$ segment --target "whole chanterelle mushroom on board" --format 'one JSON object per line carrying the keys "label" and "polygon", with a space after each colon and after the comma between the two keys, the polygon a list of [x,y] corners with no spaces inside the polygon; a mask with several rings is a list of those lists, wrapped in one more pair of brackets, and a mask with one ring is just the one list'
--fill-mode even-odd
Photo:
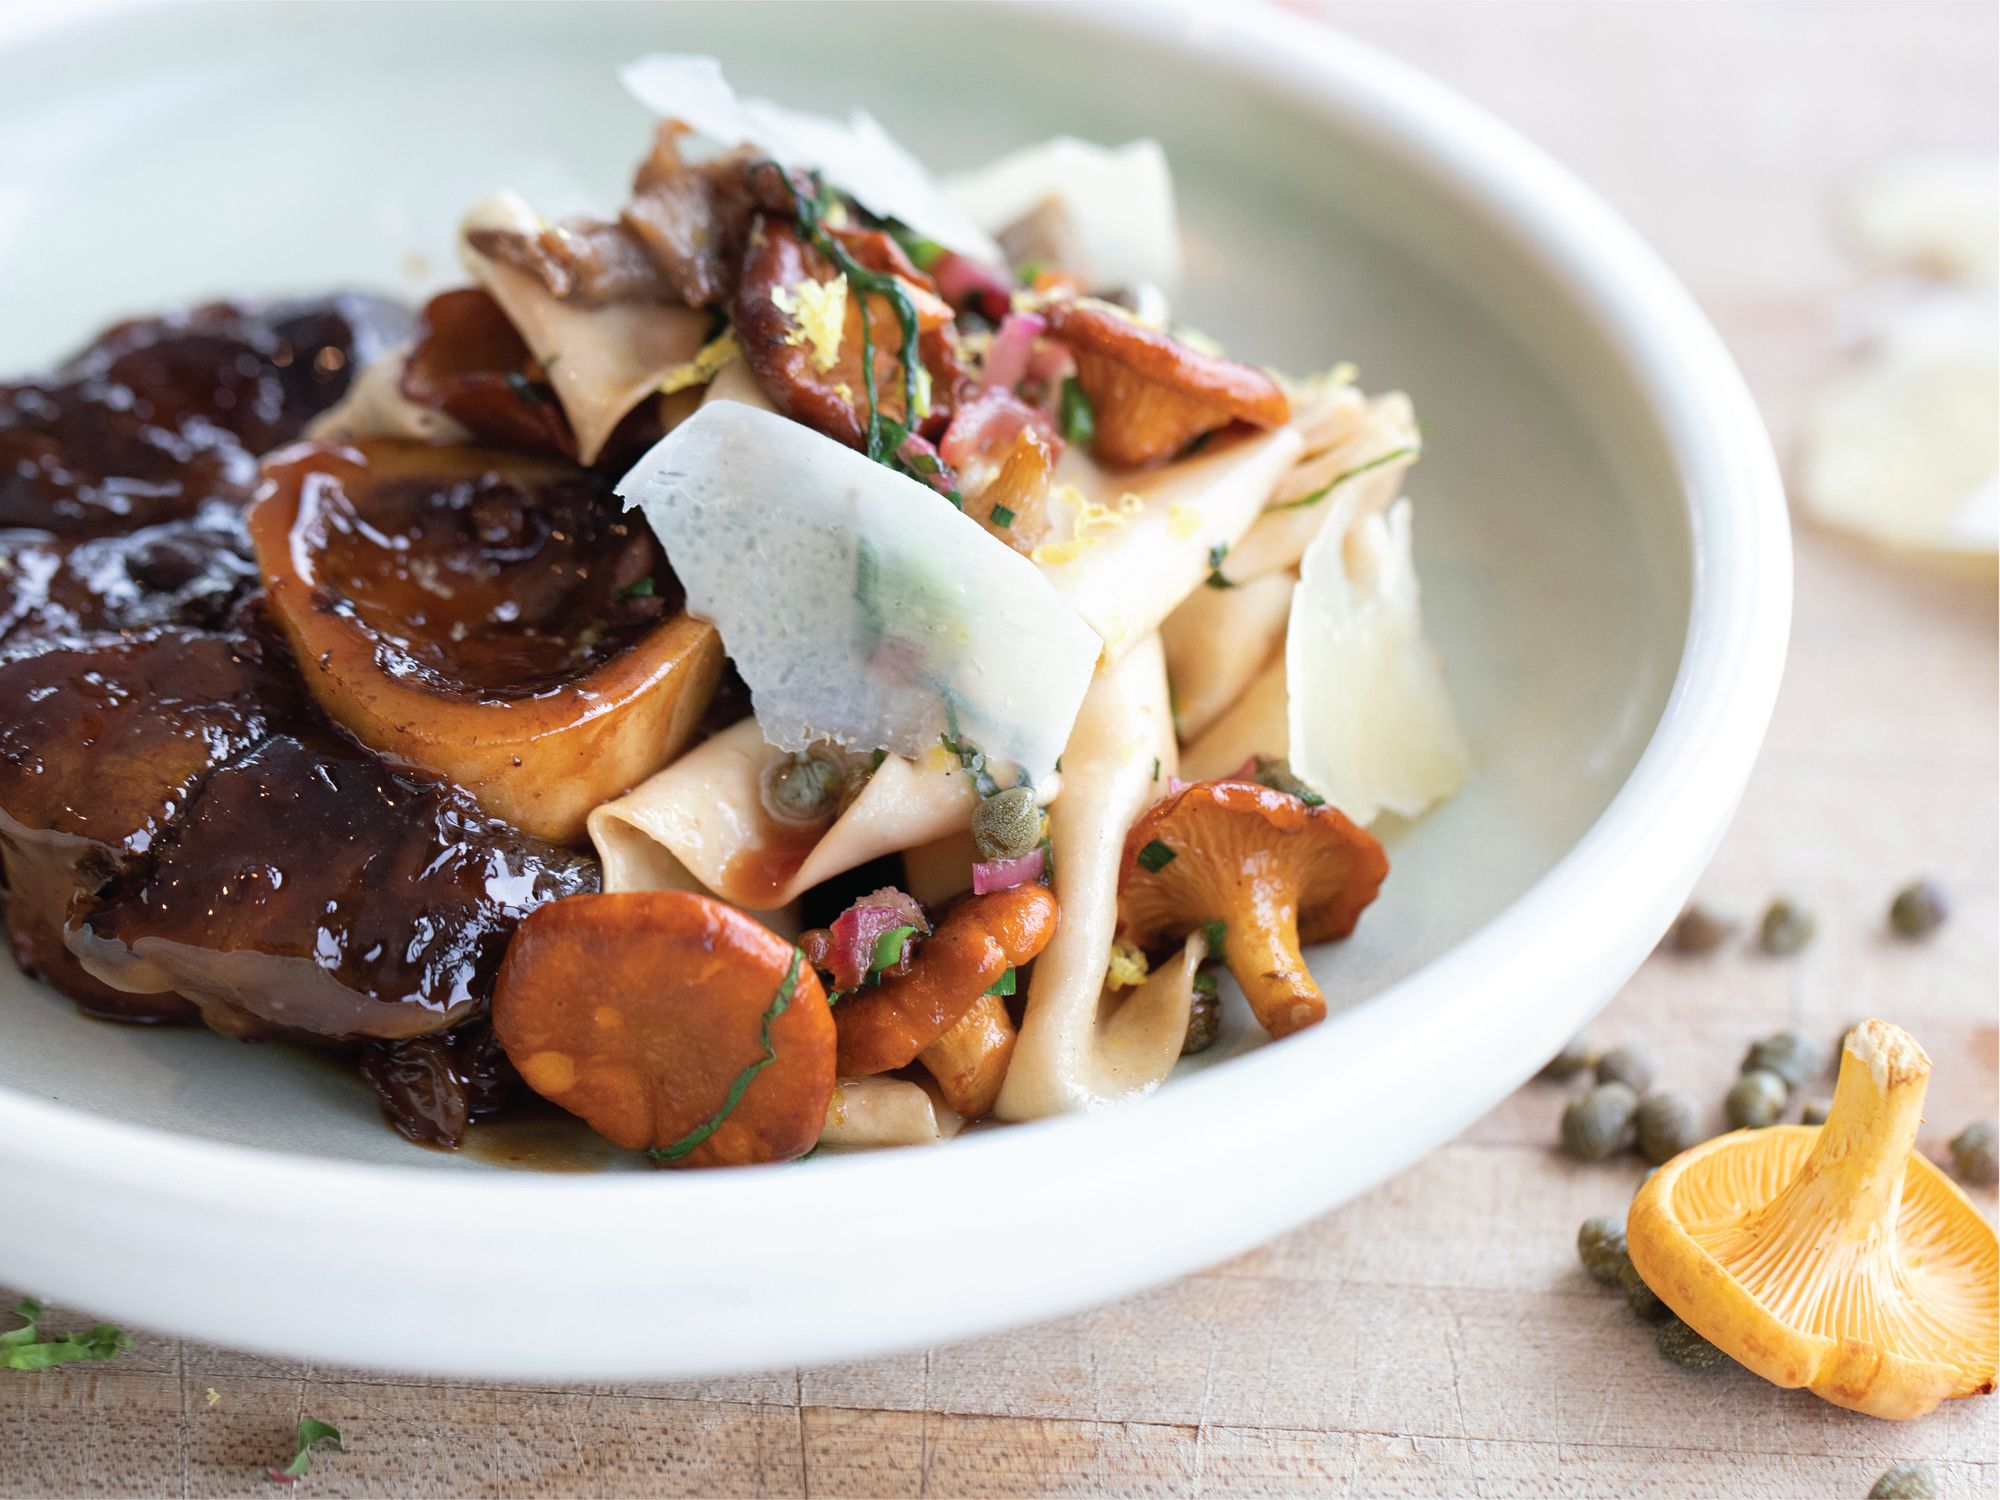
{"label": "whole chanterelle mushroom on board", "polygon": [[1993,1392],[2000,1341],[1995,1231],[1944,1173],[1914,1150],[1931,1062],[1910,1035],[1887,1023],[1871,1019],[1846,1038],[1832,1110],[1823,1126],[1778,1126],[1727,1133],[1671,1159],[1640,1190],[1628,1218],[1628,1249],[1638,1274],[1681,1319],[1740,1363],[1781,1387],[1808,1387],[1829,1402],[1889,1420],[1921,1416],[1945,1399]]}

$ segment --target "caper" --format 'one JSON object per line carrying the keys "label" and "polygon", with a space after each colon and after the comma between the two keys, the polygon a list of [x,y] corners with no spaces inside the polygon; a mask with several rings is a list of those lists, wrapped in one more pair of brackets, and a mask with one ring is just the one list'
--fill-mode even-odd
{"label": "caper", "polygon": [[1580,1034],[1571,1039],[1541,1070],[1538,1076],[1547,1080],[1559,1081],[1571,1078],[1595,1066],[1600,1054],[1586,1035]]}
{"label": "caper", "polygon": [[1598,1084],[1569,1102],[1562,1116],[1560,1133],[1562,1149],[1573,1158],[1588,1161],[1601,1160],[1625,1150],[1632,1143],[1637,1095],[1632,1088],[1620,1081]]}
{"label": "caper", "polygon": [[1596,1063],[1596,1076],[1599,1083],[1617,1082],[1625,1084],[1636,1093],[1642,1093],[1652,1085],[1656,1076],[1656,1068],[1650,1054],[1642,1048],[1629,1044],[1612,1048],[1601,1056]]}
{"label": "caper", "polygon": [[1708,1371],[1721,1365],[1726,1359],[1721,1350],[1704,1338],[1677,1316],[1661,1325],[1656,1341],[1660,1353],[1674,1364],[1691,1371]]}
{"label": "caper", "polygon": [[1774,1124],[1782,1114],[1788,1101],[1789,1092],[1784,1081],[1779,1075],[1763,1069],[1753,1069],[1742,1074],[1731,1087],[1725,1099],[1725,1111],[1732,1128],[1761,1128]]}
{"label": "caper", "polygon": [[1025,856],[1037,846],[1041,837],[1041,816],[1032,787],[1015,786],[983,799],[974,812],[971,825],[976,848],[982,861],[1008,860]]}
{"label": "caper", "polygon": [[1577,1234],[1577,1248],[1580,1260],[1593,1279],[1607,1286],[1617,1285],[1621,1266],[1629,1263],[1624,1225],[1620,1218],[1600,1214],[1584,1221]]}
{"label": "caper", "polygon": [[1188,1022],[1181,1052],[1184,1057],[1207,1050],[1216,1041],[1220,1020],[1220,1004],[1216,980],[1212,974],[1198,973],[1195,978]]}
{"label": "caper", "polygon": [[1669,1308],[1646,1283],[1628,1257],[1618,1271],[1618,1285],[1635,1317],[1647,1322],[1656,1322],[1672,1315]]}
{"label": "caper", "polygon": [[1981,1120],[1966,1126],[1950,1143],[1950,1149],[1957,1174],[1964,1180],[1975,1185],[1993,1187],[2000,1181],[2000,1160],[1996,1160],[1996,1128],[1993,1122]]}
{"label": "caper", "polygon": [[1802,1108],[1801,1121],[1807,1125],[1823,1125],[1830,1115],[1831,1101],[1823,1096],[1806,1102]]}
{"label": "caper", "polygon": [[1824,1054],[1820,1045],[1802,1031],[1792,1029],[1756,1041],[1747,1052],[1740,1066],[1742,1073],[1760,1069],[1779,1075],[1790,1090],[1796,1090],[1824,1067]]}
{"label": "caper", "polygon": [[1635,1133],[1639,1151],[1650,1163],[1662,1164],[1705,1139],[1701,1126],[1701,1110],[1689,1095],[1676,1091],[1655,1091],[1642,1095],[1635,1112]]}
{"label": "caper", "polygon": [[1670,928],[1664,945],[1675,953],[1686,955],[1702,955],[1714,951],[1734,933],[1738,923],[1692,902]]}
{"label": "caper", "polygon": [[1883,1472],[1868,1492],[1868,1500],[1937,1500],[1939,1491],[1934,1473],[1925,1463],[1899,1462]]}
{"label": "caper", "polygon": [[1760,921],[1759,942],[1764,951],[1775,956],[1791,956],[1803,949],[1815,934],[1816,920],[1810,911],[1787,898],[1780,897],[1770,903]]}
{"label": "caper", "polygon": [[801,828],[812,828],[828,820],[836,809],[845,778],[841,767],[828,759],[808,753],[786,755],[768,762],[759,776],[760,801],[767,814],[780,824]]}
{"label": "caper", "polygon": [[1913,940],[1927,937],[1945,922],[1949,914],[1949,900],[1940,886],[1929,880],[1919,880],[1899,891],[1893,899],[1888,916],[1890,928],[1900,937]]}

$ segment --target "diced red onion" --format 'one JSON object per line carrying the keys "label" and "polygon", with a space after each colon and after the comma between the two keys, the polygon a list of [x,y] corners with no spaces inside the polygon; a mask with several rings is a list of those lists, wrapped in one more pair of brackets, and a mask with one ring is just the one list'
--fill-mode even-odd
{"label": "diced red onion", "polygon": [[1045,851],[1038,846],[1027,854],[1014,858],[975,863],[972,868],[974,895],[980,895],[1011,889],[1040,879],[1045,869]]}
{"label": "diced red onion", "polygon": [[972,310],[996,322],[1005,316],[1011,307],[1014,288],[1004,272],[948,250],[934,262],[930,270],[940,293],[955,311]]}
{"label": "diced red onion", "polygon": [[[911,433],[897,449],[897,456],[919,479],[941,494],[948,494],[956,488],[957,476],[942,458],[936,446],[918,434]],[[922,459],[930,459],[930,464],[922,463]]]}
{"label": "diced red onion", "polygon": [[1059,386],[1062,380],[1075,373],[1076,366],[1074,355],[1066,345],[1054,340],[1047,340],[1037,345],[1030,358],[1027,370],[1027,377],[1052,387]]}
{"label": "diced red onion", "polygon": [[967,464],[978,457],[996,457],[1026,425],[1036,426],[1054,453],[1059,455],[1063,447],[1049,415],[1022,400],[1010,390],[995,386],[980,391],[956,411],[938,446],[942,458],[955,469],[963,470]]}
{"label": "diced red onion", "polygon": [[1047,330],[1047,319],[1035,314],[1009,313],[1002,321],[987,349],[981,379],[981,386],[1012,389],[1028,374],[1036,340]]}
{"label": "diced red onion", "polygon": [[831,944],[828,967],[832,970],[835,987],[842,990],[857,987],[869,972],[877,939],[899,926],[914,926],[920,934],[929,932],[929,924],[920,905],[909,894],[887,886],[861,898],[839,915],[829,929]]}

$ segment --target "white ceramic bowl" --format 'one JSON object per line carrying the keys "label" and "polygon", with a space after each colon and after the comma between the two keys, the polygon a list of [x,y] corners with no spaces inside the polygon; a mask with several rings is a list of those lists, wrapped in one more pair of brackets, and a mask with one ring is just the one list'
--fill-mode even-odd
{"label": "white ceramic bowl", "polygon": [[1119,1111],[979,1133],[949,1146],[725,1174],[530,1174],[420,1151],[391,1134],[358,1081],[289,1050],[93,1024],[8,972],[0,986],[0,1280],[148,1326],[316,1359],[499,1377],[665,1376],[830,1360],[953,1338],[1074,1309],[1224,1258],[1351,1197],[1448,1139],[1525,1078],[1631,974],[1682,902],[1734,809],[1770,713],[1788,629],[1790,552],[1776,469],[1748,394],[1714,333],[1662,265],[1592,195],[1505,127],[1409,69],[1304,21],[1251,9],[930,7],[864,19],[849,7],[265,7],[127,12],[18,35],[0,55],[0,370],[42,362],[116,314],[207,294],[362,283],[407,288],[413,254],[441,267],[460,205],[506,181],[554,208],[615,201],[646,124],[611,82],[614,63],[645,48],[715,51],[741,86],[823,109],[864,102],[946,168],[1061,130],[1108,141],[1156,133],[1176,166],[1189,242],[1188,316],[1248,354],[1301,370],[1354,358],[1367,385],[1411,390],[1429,435],[1414,485],[1427,612],[1479,763],[1459,800],[1390,840],[1394,874],[1358,936],[1319,965],[1337,1016],[1281,1046],[1247,1046]]}

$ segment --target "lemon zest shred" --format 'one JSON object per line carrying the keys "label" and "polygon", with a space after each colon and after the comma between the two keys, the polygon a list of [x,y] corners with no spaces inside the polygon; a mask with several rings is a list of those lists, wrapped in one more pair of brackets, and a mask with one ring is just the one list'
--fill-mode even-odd
{"label": "lemon zest shred", "polygon": [[1107,982],[1112,989],[1126,989],[1135,987],[1145,980],[1150,970],[1145,954],[1134,943],[1124,939],[1116,939],[1112,945],[1107,968]]}
{"label": "lemon zest shred", "polygon": [[668,371],[661,381],[658,390],[661,395],[671,395],[688,388],[709,383],[726,366],[741,356],[741,349],[731,328],[700,348],[691,360]]}
{"label": "lemon zest shred", "polygon": [[848,298],[848,282],[844,273],[824,283],[810,277],[790,287],[778,286],[769,293],[772,303],[792,321],[794,327],[786,333],[786,343],[808,350],[814,368],[823,374],[831,370],[838,361],[844,330]]}

